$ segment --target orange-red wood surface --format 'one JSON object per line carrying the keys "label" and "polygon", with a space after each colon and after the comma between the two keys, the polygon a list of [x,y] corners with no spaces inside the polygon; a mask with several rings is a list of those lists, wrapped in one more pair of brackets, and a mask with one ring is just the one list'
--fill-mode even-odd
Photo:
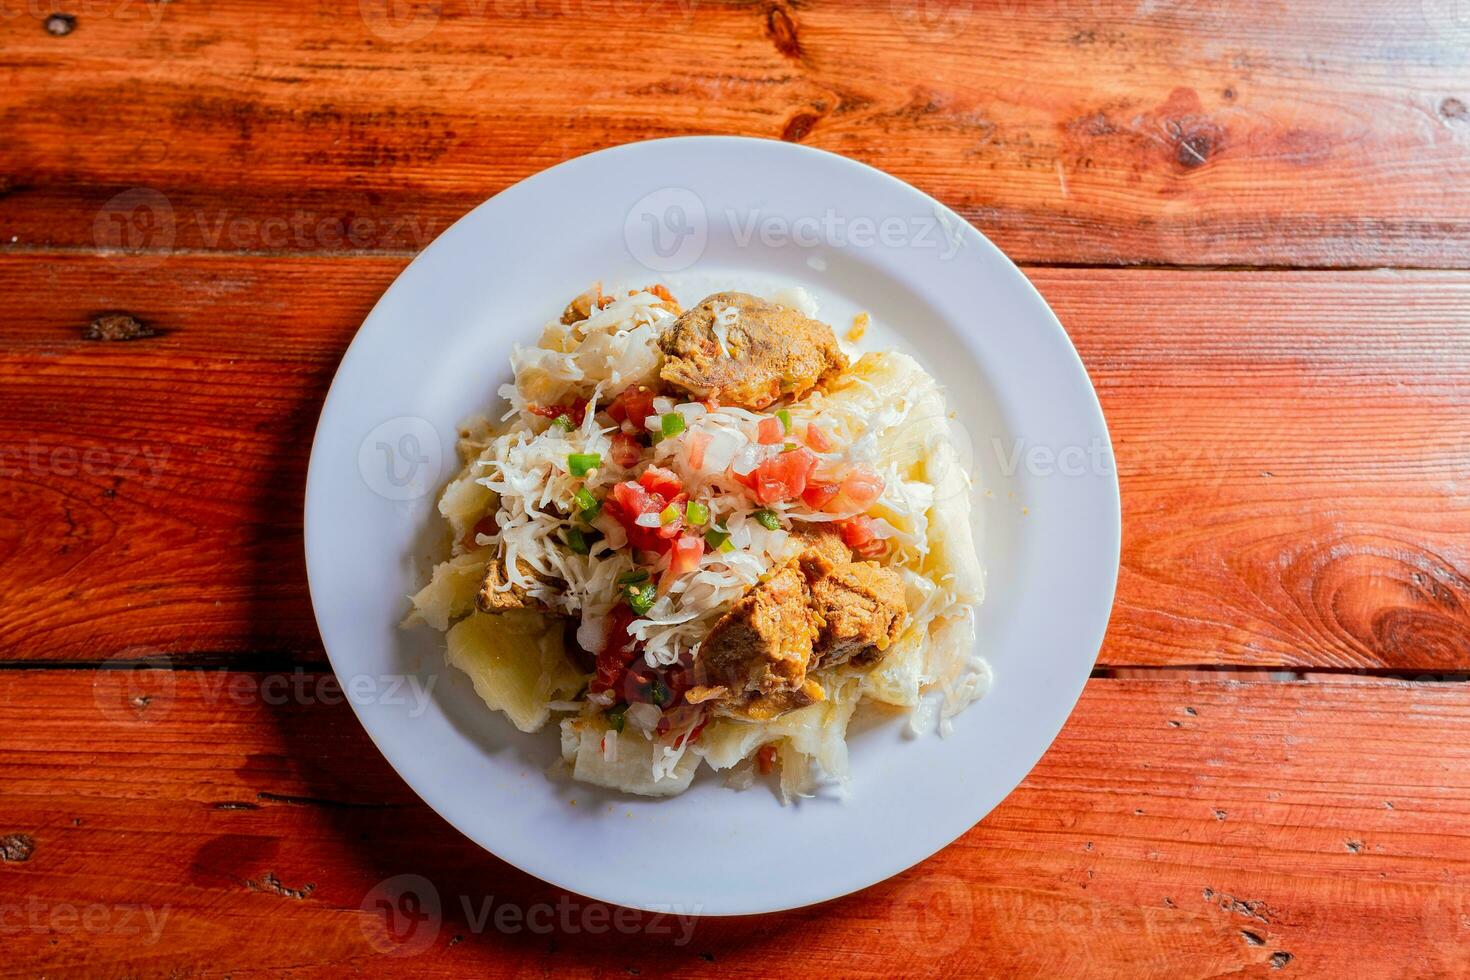
{"label": "orange-red wood surface", "polygon": [[[316,974],[832,975],[1449,976],[1470,974],[1470,759],[1470,323],[1470,21],[1452,0],[1149,0],[376,0],[0,3],[0,718],[0,974],[57,976]],[[471,206],[519,179],[576,154],[632,139],[728,132],[798,141],[876,164],[948,203],[1020,261],[1073,336],[1107,413],[1124,499],[1119,595],[1097,673],[1057,744],[1018,791],[955,845],[894,880],[829,904],[770,918],[655,922],[564,895],[485,855],[424,808],[385,765],[330,687],[305,588],[299,529],[305,464],[321,399],[356,325],[411,256]],[[405,874],[441,911],[388,937],[378,907]]]}

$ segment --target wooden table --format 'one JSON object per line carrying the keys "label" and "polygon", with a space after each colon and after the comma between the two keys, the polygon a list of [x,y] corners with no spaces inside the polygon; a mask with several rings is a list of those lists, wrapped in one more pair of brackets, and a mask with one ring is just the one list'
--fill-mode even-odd
{"label": "wooden table", "polygon": [[[311,973],[694,975],[991,973],[997,975],[1463,975],[1470,970],[1470,320],[1470,16],[1452,0],[977,0],[965,2],[661,0],[316,0],[312,3],[0,0],[0,498],[0,973],[113,975]],[[828,905],[769,917],[697,922],[622,915],[540,884],[472,846],[418,801],[384,763],[332,687],[307,598],[299,527],[307,451],[324,390],[358,323],[411,256],[461,213],[516,180],[579,153],[631,140],[684,133],[736,133],[800,141],[870,162],[938,196],[1021,262],[1065,324],[1091,373],[1111,426],[1123,495],[1124,541],[1117,605],[1096,672],[1064,733],[1019,790],[955,845],[898,878]],[[400,874],[429,880],[442,907],[405,948],[373,930]]]}

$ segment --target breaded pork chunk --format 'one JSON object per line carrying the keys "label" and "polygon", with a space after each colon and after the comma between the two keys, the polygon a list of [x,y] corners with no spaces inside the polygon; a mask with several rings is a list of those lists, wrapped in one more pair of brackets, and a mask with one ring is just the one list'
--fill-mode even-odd
{"label": "breaded pork chunk", "polygon": [[658,344],[667,358],[660,372],[662,379],[699,400],[709,399],[750,410],[762,410],[784,396],[798,398],[835,377],[849,366],[830,326],[789,307],[782,307],[742,292],[714,293],[678,317],[661,335]]}

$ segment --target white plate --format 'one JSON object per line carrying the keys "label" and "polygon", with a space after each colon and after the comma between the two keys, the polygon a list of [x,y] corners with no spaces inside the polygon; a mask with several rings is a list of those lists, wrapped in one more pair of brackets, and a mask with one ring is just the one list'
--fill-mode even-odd
{"label": "white plate", "polygon": [[[938,851],[974,825],[1017,785],[1059,732],[1093,666],[1112,604],[1120,540],[1119,496],[1104,420],[1087,376],[1059,321],[1016,267],[981,234],[929,196],[874,169],[835,155],[780,142],[706,136],[631,144],[568,161],[498,194],[451,227],[407,268],[374,308],[344,357],[322,413],[311,456],[304,523],[311,594],[325,647],[362,723],[390,763],[425,801],[468,837],[523,870],[581,895],[629,906],[706,914],[760,913],[817,903],[881,881]],[[957,718],[951,736],[906,737],[902,719],[855,727],[851,740],[850,799],[817,798],[784,808],[765,787],[735,793],[706,770],[686,795],[645,801],[543,775],[557,753],[556,734],[521,735],[482,705],[463,676],[444,665],[442,634],[396,628],[440,533],[434,497],[452,471],[456,423],[491,404],[513,343],[531,344],[566,300],[599,278],[611,287],[667,282],[687,305],[716,287],[806,286],[841,334],[855,311],[870,311],[875,322],[862,347],[907,349],[947,387],[959,442],[973,456],[979,541],[989,591],[979,619],[979,643],[994,672],[993,690]]]}

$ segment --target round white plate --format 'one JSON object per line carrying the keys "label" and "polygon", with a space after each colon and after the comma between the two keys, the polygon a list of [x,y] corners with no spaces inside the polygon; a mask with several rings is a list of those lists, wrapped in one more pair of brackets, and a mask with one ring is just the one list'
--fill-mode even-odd
{"label": "round white plate", "polygon": [[[1120,542],[1119,495],[1105,422],[1085,371],[1059,322],[1020,271],[983,236],[943,205],[907,184],[843,157],[786,143],[699,136],[626,145],[571,160],[507,189],[450,227],[405,270],[372,311],[343,359],[321,415],[309,467],[304,538],[312,598],[325,647],[360,720],[389,762],[424,800],[464,834],[515,866],[565,889],[615,904],[693,914],[745,914],[792,908],[840,896],[892,876],[938,851],[978,822],[1017,785],[1059,732],[1093,666],[1112,605]],[[733,792],[706,769],[682,797],[648,801],[544,775],[558,754],[555,728],[524,736],[479,702],[466,678],[444,664],[442,634],[396,627],[441,537],[435,495],[454,470],[456,423],[492,406],[513,343],[531,344],[568,299],[596,280],[621,288],[665,281],[687,305],[716,288],[806,287],[841,334],[859,310],[874,317],[863,349],[902,348],[917,357],[948,389],[957,440],[974,468],[977,535],[989,592],[979,618],[979,645],[995,674],[991,693],[957,717],[950,736],[908,737],[903,718],[855,724],[850,739],[852,777],[847,800],[822,796],[785,807],[763,786]]]}

